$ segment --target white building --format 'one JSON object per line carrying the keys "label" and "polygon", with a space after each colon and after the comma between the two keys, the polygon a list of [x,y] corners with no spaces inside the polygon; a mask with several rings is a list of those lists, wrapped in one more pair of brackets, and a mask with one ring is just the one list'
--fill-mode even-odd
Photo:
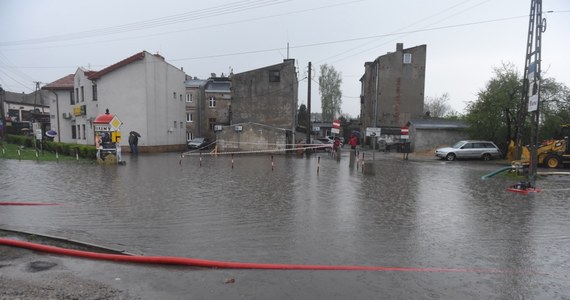
{"label": "white building", "polygon": [[94,145],[93,120],[108,109],[111,114],[115,114],[123,123],[121,128],[122,136],[121,145],[126,151],[128,147],[128,135],[130,131],[136,131],[142,136],[139,140],[139,151],[144,152],[169,151],[185,149],[186,134],[185,93],[185,72],[166,62],[163,56],[143,51],[99,71],[89,71],[79,67],[72,79],[72,86],[69,82],[71,75],[44,86],[43,89],[52,91],[50,105],[52,128],[59,132],[57,140],[62,142]]}

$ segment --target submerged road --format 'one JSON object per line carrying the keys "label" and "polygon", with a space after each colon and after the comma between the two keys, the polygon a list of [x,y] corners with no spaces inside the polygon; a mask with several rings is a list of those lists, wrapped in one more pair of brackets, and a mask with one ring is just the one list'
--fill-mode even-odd
{"label": "submerged road", "polygon": [[[375,154],[373,175],[364,174],[350,164],[346,151],[339,163],[322,153],[319,165],[316,157],[275,156],[273,167],[269,156],[235,157],[233,169],[229,157],[204,157],[200,167],[199,157],[180,157],[174,154],[143,155],[127,160],[127,166],[106,166],[71,163],[43,163],[0,160],[0,194],[0,201],[60,204],[56,206],[0,206],[0,228],[60,236],[149,256],[170,256],[219,261],[296,265],[374,266],[392,269],[371,271],[275,270],[248,270],[200,268],[184,266],[138,265],[46,254],[0,246],[2,252],[16,254],[0,256],[0,284],[12,282],[33,283],[40,291],[43,284],[57,284],[59,277],[71,277],[105,287],[111,297],[135,298],[254,299],[325,298],[331,299],[410,298],[510,298],[565,299],[570,295],[569,278],[569,183],[569,176],[548,176],[538,180],[543,192],[533,195],[521,195],[504,192],[516,179],[500,176],[481,181],[481,176],[502,167],[494,162],[465,161],[449,162],[429,159],[404,161],[392,155]],[[31,272],[35,261],[49,262],[52,267],[38,272]]]}

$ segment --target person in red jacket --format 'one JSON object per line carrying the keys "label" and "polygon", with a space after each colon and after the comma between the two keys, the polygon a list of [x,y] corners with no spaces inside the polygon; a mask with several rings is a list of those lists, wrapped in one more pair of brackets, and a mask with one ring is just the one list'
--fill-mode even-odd
{"label": "person in red jacket", "polygon": [[348,143],[351,147],[352,150],[355,150],[358,143],[356,136],[353,133],[350,138]]}

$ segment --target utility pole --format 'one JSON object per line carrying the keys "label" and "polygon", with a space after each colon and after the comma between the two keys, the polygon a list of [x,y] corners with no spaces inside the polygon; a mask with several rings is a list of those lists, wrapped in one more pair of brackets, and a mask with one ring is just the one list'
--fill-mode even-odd
{"label": "utility pole", "polygon": [[527,41],[523,84],[520,107],[517,115],[518,129],[516,140],[516,159],[520,161],[521,157],[523,140],[523,129],[527,115],[527,113],[531,113],[530,160],[528,178],[531,187],[535,187],[537,168],[537,153],[538,135],[540,104],[541,61],[541,35],[546,29],[546,20],[542,18],[542,0],[531,0]]}
{"label": "utility pole", "polygon": [[35,85],[34,100],[34,114],[37,108],[36,105],[37,107],[37,94],[40,88],[40,83],[42,83],[38,81],[34,81]]}
{"label": "utility pole", "polygon": [[311,74],[311,69],[312,65],[310,61],[308,64],[308,84],[307,105],[307,110],[308,116],[307,125],[307,129],[306,144],[311,144],[310,135],[311,137],[311,129],[312,131],[311,124],[311,79],[312,81]]}

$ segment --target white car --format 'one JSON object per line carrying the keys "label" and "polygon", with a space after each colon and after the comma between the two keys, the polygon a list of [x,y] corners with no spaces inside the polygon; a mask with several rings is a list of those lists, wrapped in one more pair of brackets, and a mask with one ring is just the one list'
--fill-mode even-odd
{"label": "white car", "polygon": [[498,158],[502,155],[499,149],[492,141],[463,140],[456,143],[450,147],[439,148],[435,150],[435,156],[444,159],[448,161],[452,161],[458,158],[476,158],[486,160],[490,160],[494,158]]}

